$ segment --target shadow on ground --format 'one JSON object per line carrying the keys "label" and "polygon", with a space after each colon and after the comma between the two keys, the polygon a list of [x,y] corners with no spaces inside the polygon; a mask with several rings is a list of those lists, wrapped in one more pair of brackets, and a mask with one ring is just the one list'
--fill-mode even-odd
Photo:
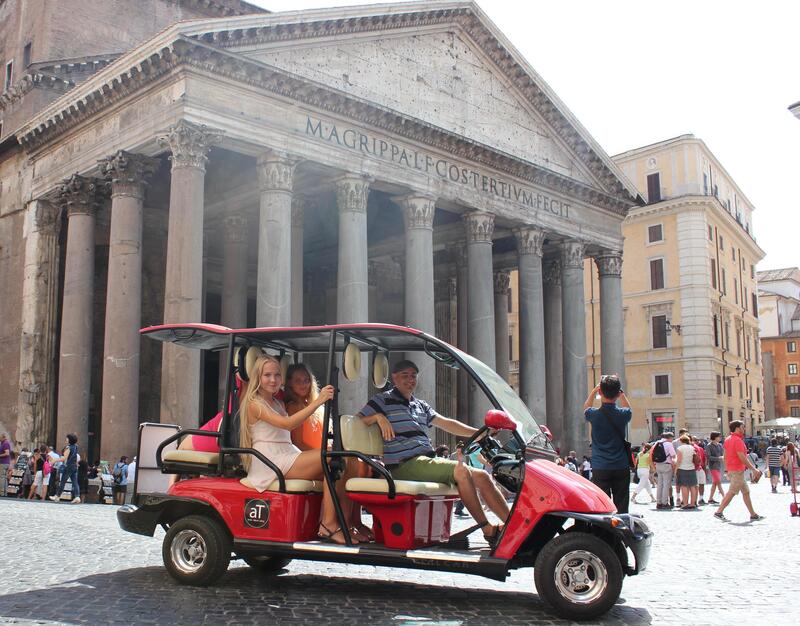
{"label": "shadow on ground", "polygon": [[[0,618],[80,624],[189,624],[306,623],[310,624],[363,623],[399,626],[423,626],[427,625],[564,623],[549,611],[534,593],[472,590],[371,579],[292,574],[285,569],[280,576],[264,577],[245,567],[231,568],[215,587],[194,588],[177,585],[161,567],[145,567],[83,577],[51,587],[0,596]],[[618,604],[601,622],[605,624],[647,624],[652,621],[647,610]],[[378,567],[376,577],[389,572]]]}

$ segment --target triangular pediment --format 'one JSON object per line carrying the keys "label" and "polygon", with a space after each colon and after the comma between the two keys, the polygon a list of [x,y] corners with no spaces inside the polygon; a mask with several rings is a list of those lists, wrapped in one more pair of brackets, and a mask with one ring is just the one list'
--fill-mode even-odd
{"label": "triangular pediment", "polygon": [[379,33],[369,37],[338,37],[322,42],[297,41],[292,45],[283,44],[241,51],[243,55],[345,92],[529,162],[584,183],[591,184],[591,175],[548,124],[474,44],[454,28],[425,33],[411,28],[387,36]]}

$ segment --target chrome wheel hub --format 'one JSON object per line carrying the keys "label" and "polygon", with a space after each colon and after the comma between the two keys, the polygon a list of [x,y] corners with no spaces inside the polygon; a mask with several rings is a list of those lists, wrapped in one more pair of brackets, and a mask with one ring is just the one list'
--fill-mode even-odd
{"label": "chrome wheel hub", "polygon": [[563,597],[573,603],[582,604],[589,604],[601,597],[608,585],[608,572],[601,559],[591,552],[580,550],[574,550],[564,555],[557,563],[554,573],[555,584],[558,591]]}
{"label": "chrome wheel hub", "polygon": [[196,573],[202,567],[205,562],[207,554],[206,545],[202,536],[194,530],[187,529],[180,532],[173,539],[170,550],[173,563],[181,572],[188,574]]}

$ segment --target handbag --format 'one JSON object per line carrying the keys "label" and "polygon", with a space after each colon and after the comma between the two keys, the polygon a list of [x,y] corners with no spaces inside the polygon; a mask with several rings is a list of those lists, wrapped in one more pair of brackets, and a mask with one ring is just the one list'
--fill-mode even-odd
{"label": "handbag", "polygon": [[628,460],[629,468],[630,470],[634,470],[636,466],[633,459],[631,443],[625,439],[624,435],[607,413],[603,412],[604,415],[613,429],[615,431],[622,441],[626,456]]}

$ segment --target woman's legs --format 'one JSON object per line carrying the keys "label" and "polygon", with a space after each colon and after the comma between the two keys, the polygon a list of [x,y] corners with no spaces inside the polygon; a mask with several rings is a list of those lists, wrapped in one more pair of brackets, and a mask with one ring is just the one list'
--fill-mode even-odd
{"label": "woman's legs", "polygon": [[689,506],[689,488],[686,486],[681,486],[680,489],[681,502],[681,506],[684,507]]}

